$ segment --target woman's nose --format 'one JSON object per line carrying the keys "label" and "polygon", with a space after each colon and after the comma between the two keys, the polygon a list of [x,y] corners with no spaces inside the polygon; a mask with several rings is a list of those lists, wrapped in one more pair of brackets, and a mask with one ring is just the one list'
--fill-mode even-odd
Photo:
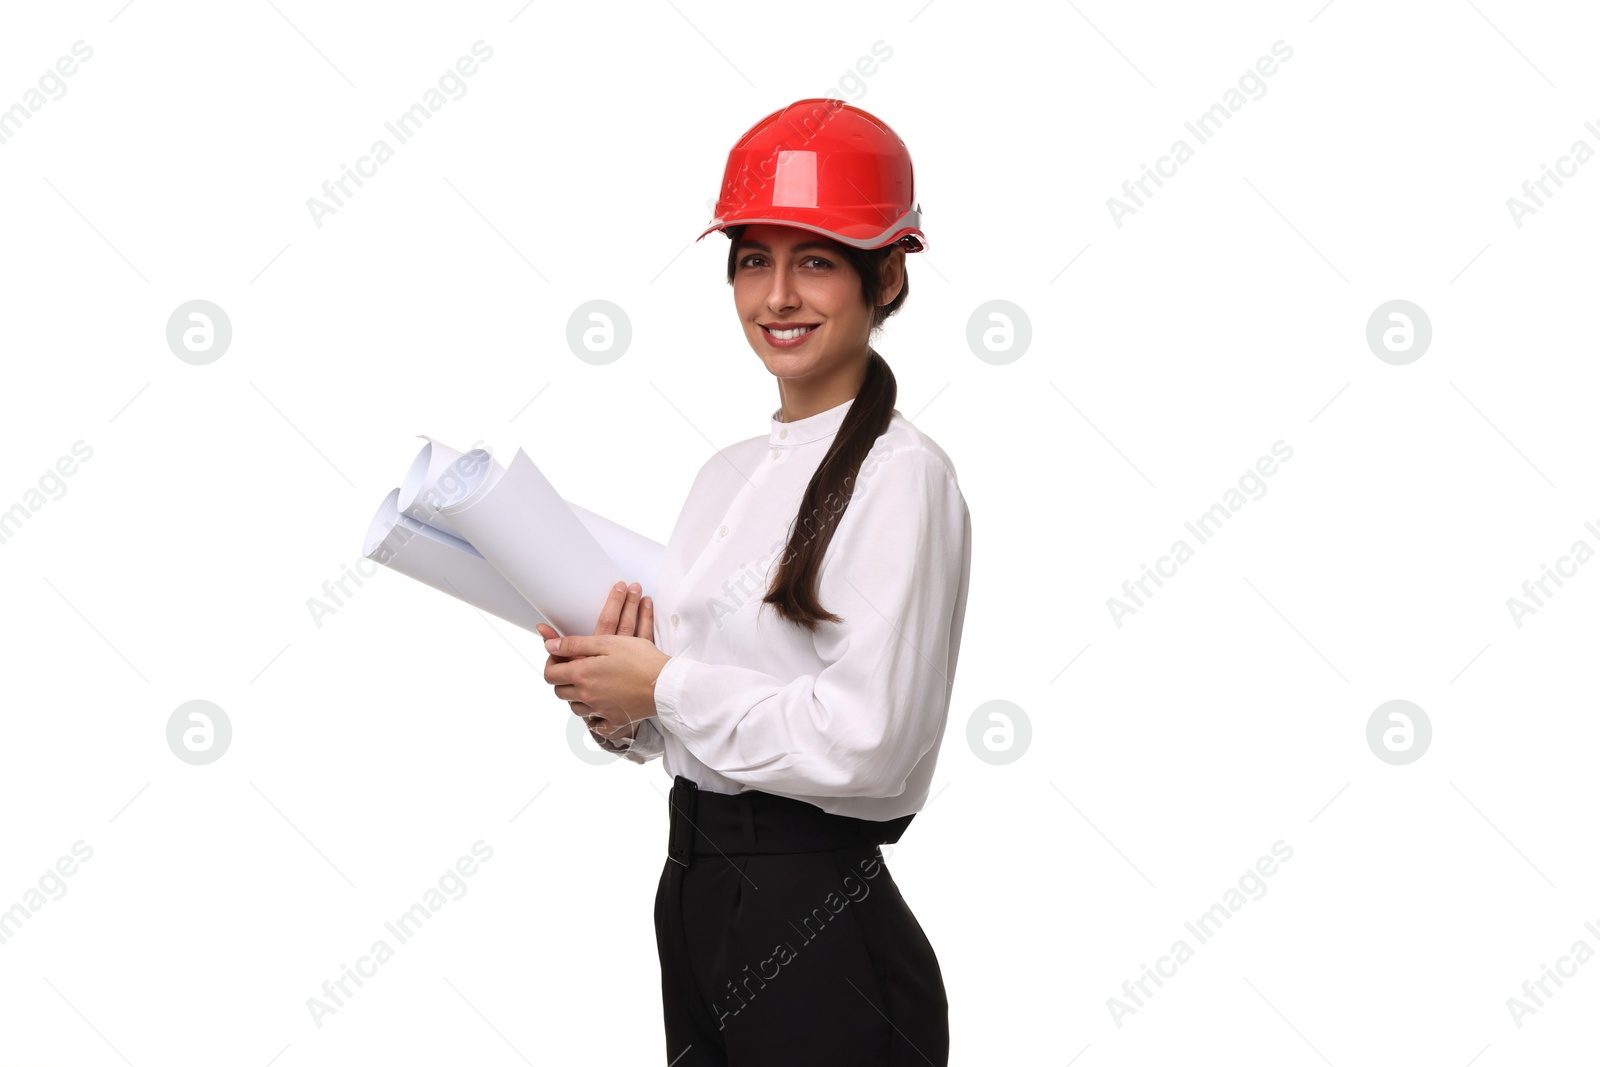
{"label": "woman's nose", "polygon": [[792,281],[786,273],[774,272],[773,283],[769,291],[768,300],[769,306],[776,314],[798,306],[799,301]]}

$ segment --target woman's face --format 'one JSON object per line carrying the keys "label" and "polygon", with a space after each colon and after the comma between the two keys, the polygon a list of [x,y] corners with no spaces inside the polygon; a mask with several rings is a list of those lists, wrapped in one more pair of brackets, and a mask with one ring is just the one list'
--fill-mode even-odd
{"label": "woman's face", "polygon": [[[733,285],[736,307],[749,344],[776,378],[823,381],[846,368],[853,369],[866,352],[872,316],[862,297],[860,276],[824,237],[809,231],[780,225],[750,225],[740,237]],[[790,339],[785,335],[803,327],[812,327]],[[885,271],[886,281],[892,281],[892,271]]]}

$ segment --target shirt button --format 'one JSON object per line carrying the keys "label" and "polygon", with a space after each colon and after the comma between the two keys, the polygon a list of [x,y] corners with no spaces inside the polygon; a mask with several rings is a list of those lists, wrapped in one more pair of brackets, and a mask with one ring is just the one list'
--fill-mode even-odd
{"label": "shirt button", "polygon": [[679,626],[680,617],[678,613],[673,613],[670,617],[671,625],[675,628]]}
{"label": "shirt button", "polygon": [[773,448],[771,452],[771,459],[775,461],[779,458],[781,454],[781,450],[777,448]]}
{"label": "shirt button", "polygon": [[788,431],[785,427],[784,429],[780,429],[779,435],[780,439],[786,439],[788,435]]}
{"label": "shirt button", "polygon": [[728,527],[724,525],[720,527],[718,533],[718,537],[721,538],[726,536],[728,532]]}

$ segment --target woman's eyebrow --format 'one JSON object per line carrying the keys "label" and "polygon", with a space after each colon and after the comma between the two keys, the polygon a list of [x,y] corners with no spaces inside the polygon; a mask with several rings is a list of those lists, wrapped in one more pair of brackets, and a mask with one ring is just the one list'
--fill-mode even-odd
{"label": "woman's eyebrow", "polygon": [[[813,241],[794,245],[791,250],[797,253],[812,250],[832,253],[832,247],[822,242]],[[741,240],[739,249],[742,253],[746,248],[771,254],[771,248],[763,243],[752,240]]]}

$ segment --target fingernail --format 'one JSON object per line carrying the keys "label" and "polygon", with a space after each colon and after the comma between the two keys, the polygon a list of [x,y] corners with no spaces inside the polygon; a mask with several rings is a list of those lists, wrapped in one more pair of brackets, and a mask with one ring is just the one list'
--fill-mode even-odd
{"label": "fingernail", "polygon": [[618,581],[614,586],[614,591],[624,591],[625,587],[624,583]]}
{"label": "fingernail", "polygon": [[547,651],[554,652],[559,650],[560,638],[552,638],[550,639],[546,639],[545,644]]}

